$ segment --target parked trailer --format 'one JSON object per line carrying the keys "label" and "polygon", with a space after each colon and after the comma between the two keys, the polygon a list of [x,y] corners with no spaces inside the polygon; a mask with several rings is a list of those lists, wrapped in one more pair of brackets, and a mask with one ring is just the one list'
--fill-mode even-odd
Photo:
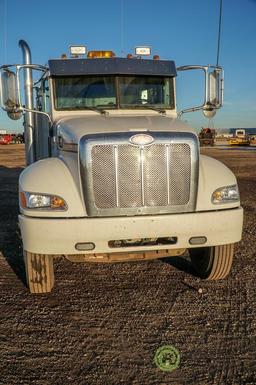
{"label": "parked trailer", "polygon": [[[151,51],[146,47],[136,49],[135,55],[119,58],[111,51],[90,51],[85,59],[85,48],[80,46],[71,47],[72,57],[49,60],[47,67],[31,64],[31,54],[27,42],[20,41],[25,64],[1,67],[1,86],[2,106],[13,120],[25,115],[25,143],[27,166],[20,176],[19,185],[20,225],[28,285],[32,293],[50,292],[54,284],[54,257],[62,255],[71,261],[105,262],[148,259],[181,255],[188,248],[192,263],[200,277],[212,280],[226,277],[231,267],[235,243],[241,239],[243,215],[235,176],[226,166],[212,158],[199,154],[199,144],[196,132],[180,119],[182,113],[202,109],[207,117],[211,116],[222,106],[223,84],[222,68],[214,66],[185,66],[176,68],[174,61],[148,57],[143,60],[142,55]],[[179,112],[176,108],[175,82],[178,72],[201,69],[205,77],[205,99],[201,105]],[[25,90],[25,101],[20,91],[23,85]],[[35,81],[35,72],[40,74]]]}

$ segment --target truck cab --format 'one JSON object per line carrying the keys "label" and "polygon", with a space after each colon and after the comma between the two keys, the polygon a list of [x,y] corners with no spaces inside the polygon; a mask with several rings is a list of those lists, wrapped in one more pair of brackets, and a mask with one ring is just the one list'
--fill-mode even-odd
{"label": "truck cab", "polygon": [[[140,55],[117,58],[112,51],[92,51],[85,57],[64,57],[48,61],[48,67],[31,64],[31,52],[26,42],[20,41],[24,59],[23,65],[1,66],[1,105],[11,118],[17,119],[24,115],[25,125],[25,142],[27,166],[20,176],[19,183],[20,225],[28,285],[31,293],[46,293],[52,290],[54,282],[54,256],[63,256],[73,262],[110,262],[132,260],[140,260],[181,255],[188,249],[195,272],[201,277],[207,279],[221,279],[227,276],[231,267],[235,243],[241,239],[243,215],[236,178],[232,172],[220,162],[200,154],[197,133],[182,120],[176,106],[176,79],[178,71],[201,69],[205,76],[205,99],[201,106],[193,107],[189,110],[202,109],[207,116],[221,107],[221,68],[208,66],[187,66],[176,68],[175,61],[156,58],[141,59]],[[39,78],[34,81],[33,72],[40,72]],[[24,85],[24,95],[20,90]]]}

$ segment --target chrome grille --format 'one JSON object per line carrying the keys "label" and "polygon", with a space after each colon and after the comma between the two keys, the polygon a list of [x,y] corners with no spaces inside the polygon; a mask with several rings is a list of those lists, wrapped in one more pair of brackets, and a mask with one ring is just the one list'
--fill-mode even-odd
{"label": "chrome grille", "polygon": [[199,155],[197,139],[196,135],[189,133],[161,132],[150,132],[155,142],[145,146],[138,146],[129,143],[129,139],[136,133],[132,132],[121,133],[99,134],[86,135],[81,138],[79,146],[80,171],[85,205],[89,216],[112,216],[158,214],[181,212],[190,212],[195,210],[197,190]]}
{"label": "chrome grille", "polygon": [[150,206],[183,205],[187,204],[189,200],[190,190],[191,161],[190,156],[190,148],[188,144],[155,144],[145,147],[138,147],[127,144],[114,146],[108,145],[97,145],[92,148],[92,162],[93,188],[95,204],[98,208],[105,208],[118,207],[122,208]]}

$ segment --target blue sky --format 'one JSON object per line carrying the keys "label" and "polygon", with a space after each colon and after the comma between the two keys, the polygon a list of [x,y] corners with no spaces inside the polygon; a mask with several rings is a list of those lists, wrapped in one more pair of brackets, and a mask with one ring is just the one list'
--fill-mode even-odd
{"label": "blue sky", "polygon": [[[75,0],[71,1],[47,0],[43,2],[12,0],[0,0],[1,23],[0,28],[0,65],[8,63],[21,63],[21,53],[18,47],[19,38],[25,39],[31,47],[33,63],[46,64],[49,58],[55,58],[68,51],[69,44],[85,44],[89,50],[112,49],[118,55],[133,52],[135,45],[151,45],[154,54],[160,55],[161,59],[171,59],[176,61],[177,66],[189,64],[216,64],[217,39],[219,12],[219,0],[136,0],[106,0],[91,1]],[[240,127],[256,127],[256,0],[223,0],[223,19],[220,58],[219,62],[225,69],[225,83],[224,106],[212,121],[204,118],[201,112],[187,114],[182,117],[198,130],[203,126],[211,126],[217,128]],[[177,80],[178,94],[178,106],[188,106],[188,102],[193,105],[195,92],[199,87],[195,85],[195,80],[180,72]],[[22,130],[22,121],[15,122],[8,119],[4,112],[0,112],[0,129],[6,128],[14,133]]]}

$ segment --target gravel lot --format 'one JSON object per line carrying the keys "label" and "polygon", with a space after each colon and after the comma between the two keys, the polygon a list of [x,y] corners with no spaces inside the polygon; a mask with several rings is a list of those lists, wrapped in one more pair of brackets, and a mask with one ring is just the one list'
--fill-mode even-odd
{"label": "gravel lot", "polygon": [[[55,262],[55,287],[50,295],[31,296],[24,284],[24,266],[22,260],[22,250],[17,223],[18,206],[17,201],[18,176],[24,164],[23,145],[0,146],[0,289],[0,384],[13,385],[69,385],[109,385],[113,384],[142,385],[183,385],[187,384],[206,385],[256,385],[256,281],[255,277],[256,201],[256,150],[244,151],[237,149],[204,148],[202,152],[221,160],[233,170],[238,178],[245,217],[243,239],[237,246],[232,272],[228,279],[217,282],[202,281],[193,276],[188,261],[177,259],[111,264],[76,264],[60,258]],[[156,349],[163,345],[173,345],[179,350],[181,357],[180,367],[172,372],[163,372],[155,366],[153,360]]]}

